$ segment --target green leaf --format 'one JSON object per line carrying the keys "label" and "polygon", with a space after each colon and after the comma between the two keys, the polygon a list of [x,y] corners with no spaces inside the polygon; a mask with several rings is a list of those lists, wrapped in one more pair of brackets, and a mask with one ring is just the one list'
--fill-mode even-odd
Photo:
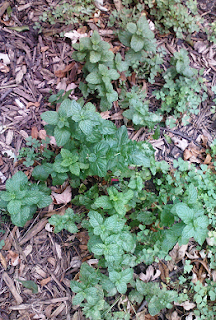
{"label": "green leaf", "polygon": [[90,165],[90,169],[92,170],[92,174],[94,175],[98,175],[100,177],[104,177],[106,175],[107,171],[107,161],[106,159],[98,158],[97,158],[95,162],[91,162]]}
{"label": "green leaf", "polygon": [[101,196],[99,197],[95,200],[94,205],[97,208],[103,207],[101,208],[105,209],[111,209],[112,207],[112,205],[110,201],[108,196]]}
{"label": "green leaf", "polygon": [[100,61],[101,57],[101,53],[100,53],[96,51],[91,51],[90,54],[90,62],[93,63],[98,63],[96,62]]}
{"label": "green leaf", "polygon": [[63,146],[67,143],[70,138],[70,132],[68,130],[64,129],[59,129],[57,126],[54,131],[54,135],[56,140],[57,145],[59,146]]}
{"label": "green leaf", "polygon": [[82,131],[85,135],[90,135],[92,131],[93,127],[93,122],[90,120],[83,120],[79,122],[79,126]]}
{"label": "green leaf", "polygon": [[80,174],[80,167],[78,163],[77,162],[72,164],[71,164],[69,168],[71,173],[77,176],[81,175]]}
{"label": "green leaf", "polygon": [[142,37],[138,36],[135,33],[132,37],[131,42],[131,48],[136,52],[140,51],[142,50],[144,45],[144,41]]}
{"label": "green leaf", "polygon": [[34,179],[43,181],[47,180],[48,176],[49,176],[50,172],[45,169],[47,168],[42,165],[39,165],[37,166],[33,169],[32,175],[34,178]]}
{"label": "green leaf", "polygon": [[59,120],[59,117],[57,112],[53,111],[47,111],[41,114],[42,121],[43,120],[49,124],[52,125],[57,125]]}
{"label": "green leaf", "polygon": [[48,206],[52,203],[52,199],[51,196],[47,195],[46,195],[41,192],[40,194],[40,198],[38,202],[37,201],[37,206],[40,208],[44,208]]}
{"label": "green leaf", "polygon": [[[27,221],[31,219],[33,214],[31,211],[30,213],[30,207],[28,206],[24,206],[26,207],[22,207],[19,211],[14,214],[11,214],[11,220],[13,224],[19,227],[24,227]],[[35,208],[34,212],[36,211],[36,205]]]}
{"label": "green leaf", "polygon": [[94,72],[96,71],[92,72],[89,74],[88,75],[86,78],[86,81],[91,84],[96,84],[94,85],[99,84],[100,84],[102,80],[101,79],[100,73],[99,75],[98,72]]}
{"label": "green leaf", "polygon": [[188,201],[187,199],[188,204],[195,204],[197,201],[197,190],[193,184],[190,184],[188,188],[187,187],[188,195]]}
{"label": "green leaf", "polygon": [[90,219],[89,221],[92,227],[94,228],[98,226],[102,225],[103,221],[103,217],[96,211],[90,210],[88,214],[88,215]]}
{"label": "green leaf", "polygon": [[7,208],[8,212],[11,214],[18,214],[21,209],[22,201],[20,200],[12,200],[8,203]]}
{"label": "green leaf", "polygon": [[135,23],[129,22],[127,25],[127,30],[131,33],[133,34],[136,33],[137,29],[137,27]]}
{"label": "green leaf", "polygon": [[38,292],[38,287],[36,283],[30,280],[29,281],[25,280],[16,279],[20,282],[21,282],[24,287],[31,290],[33,294],[39,293]]}

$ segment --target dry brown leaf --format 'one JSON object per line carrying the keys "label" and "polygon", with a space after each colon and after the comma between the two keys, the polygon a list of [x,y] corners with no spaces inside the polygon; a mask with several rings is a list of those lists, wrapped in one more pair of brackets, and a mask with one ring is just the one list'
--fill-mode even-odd
{"label": "dry brown leaf", "polygon": [[31,107],[31,106],[35,106],[37,109],[40,105],[40,102],[28,102],[26,107],[27,109]]}
{"label": "dry brown leaf", "polygon": [[9,129],[7,132],[6,137],[6,144],[9,145],[10,145],[13,139],[14,132],[12,131],[14,130]]}
{"label": "dry brown leaf", "polygon": [[31,137],[35,139],[39,138],[38,137],[38,130],[36,126],[33,126],[31,129]]}
{"label": "dry brown leaf", "polygon": [[42,53],[48,50],[49,48],[49,46],[43,46],[42,48],[41,46],[41,51]]}
{"label": "dry brown leaf", "polygon": [[5,270],[7,269],[7,262],[5,258],[4,257],[0,251],[0,261],[2,265]]}
{"label": "dry brown leaf", "polygon": [[5,64],[0,62],[0,72],[4,73],[8,73],[10,70],[10,68]]}
{"label": "dry brown leaf", "polygon": [[47,136],[46,134],[46,130],[39,130],[38,135],[38,136],[41,140],[45,140]]}
{"label": "dry brown leaf", "polygon": [[184,159],[185,161],[191,158],[192,157],[192,153],[187,149],[185,149],[184,153],[183,156],[184,154]]}
{"label": "dry brown leaf", "polygon": [[187,148],[188,144],[188,141],[186,139],[180,138],[174,136],[172,137],[171,138],[175,145],[183,151]]}
{"label": "dry brown leaf", "polygon": [[41,280],[40,283],[42,287],[44,286],[51,281],[51,277],[47,277],[47,278]]}
{"label": "dry brown leaf", "polygon": [[211,155],[209,154],[208,153],[204,161],[204,164],[210,164],[212,159]]}
{"label": "dry brown leaf", "polygon": [[187,300],[187,301],[182,302],[184,303],[179,304],[175,302],[173,303],[178,306],[182,306],[185,310],[189,310],[193,309],[196,305],[195,303],[192,303]]}
{"label": "dry brown leaf", "polygon": [[172,312],[170,310],[168,314],[166,314],[167,319],[170,320],[180,320],[181,319],[178,315],[178,313],[176,311]]}
{"label": "dry brown leaf", "polygon": [[166,264],[161,261],[159,261],[159,269],[161,273],[160,277],[163,282],[167,283],[169,276],[169,270]]}
{"label": "dry brown leaf", "polygon": [[51,193],[51,197],[52,197],[54,201],[55,199],[56,204],[66,204],[70,202],[72,197],[71,188],[69,185],[61,194],[53,192]]}
{"label": "dry brown leaf", "polygon": [[161,273],[159,270],[158,271],[157,269],[155,274],[155,269],[150,265],[147,269],[145,275],[144,273],[140,273],[139,278],[141,280],[147,282],[152,281],[159,277]]}
{"label": "dry brown leaf", "polygon": [[12,266],[16,266],[20,263],[21,259],[20,261],[19,256],[16,252],[9,250],[7,255],[7,259],[10,260],[10,263]]}

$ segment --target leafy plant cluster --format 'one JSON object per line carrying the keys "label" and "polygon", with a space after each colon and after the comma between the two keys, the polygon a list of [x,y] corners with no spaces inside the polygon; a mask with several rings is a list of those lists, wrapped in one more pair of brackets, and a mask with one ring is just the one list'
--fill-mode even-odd
{"label": "leafy plant cluster", "polygon": [[[186,50],[182,48],[179,52],[175,52],[173,56],[170,61],[171,65],[163,75],[165,82],[164,86],[158,91],[154,92],[156,99],[161,99],[161,106],[158,110],[159,113],[163,114],[164,112],[168,114],[172,111],[172,115],[176,118],[182,117],[184,114],[188,116],[191,114],[199,114],[199,108],[200,103],[206,99],[208,95],[204,92],[208,90],[207,89],[204,83],[205,80],[198,74],[197,70],[190,67],[189,62],[189,58]],[[177,120],[175,118],[174,122]]]}
{"label": "leafy plant cluster", "polygon": [[86,1],[78,0],[74,0],[71,2],[63,0],[64,1],[62,1],[53,7],[51,6],[50,5],[49,9],[43,12],[42,16],[38,17],[41,22],[48,22],[52,25],[55,25],[57,22],[60,23],[68,25],[83,22],[89,19],[89,18],[95,11],[95,7],[91,0],[84,0]]}
{"label": "leafy plant cluster", "polygon": [[144,0],[145,4],[150,8],[150,13],[154,18],[155,27],[163,33],[168,33],[172,28],[176,34],[177,38],[183,38],[184,33],[190,34],[194,32],[198,32],[200,28],[201,17],[198,13],[197,5],[197,1],[192,0],[188,0],[184,2],[184,4],[182,0],[163,0],[165,1],[157,0]]}
{"label": "leafy plant cluster", "polygon": [[6,183],[6,191],[0,191],[0,206],[1,210],[5,211],[10,215],[12,223],[17,226],[22,227],[26,224],[27,221],[31,219],[38,208],[42,208],[46,207],[51,204],[52,200],[50,196],[51,190],[43,183],[35,184],[29,182],[27,176],[21,171],[19,171],[9,179],[8,179]]}
{"label": "leafy plant cluster", "polygon": [[142,15],[136,23],[128,23],[125,30],[118,33],[119,40],[129,49],[125,55],[125,59],[123,62],[120,52],[114,55],[108,43],[104,41],[102,41],[98,32],[94,31],[91,37],[85,37],[80,39],[79,43],[74,44],[73,46],[76,51],[73,53],[73,57],[76,61],[85,62],[83,69],[84,76],[87,83],[80,83],[80,88],[84,97],[97,91],[100,102],[100,107],[102,111],[112,108],[112,103],[118,99],[118,94],[116,90],[114,90],[112,82],[120,78],[120,73],[129,69],[136,70],[142,74],[142,79],[147,73],[151,82],[153,82],[156,75],[160,70],[160,65],[163,61],[161,53],[156,55],[156,40],[153,33],[150,29],[147,19]]}
{"label": "leafy plant cluster", "polygon": [[[30,183],[24,172],[17,172],[6,184],[6,190],[0,193],[0,207],[11,216],[12,222],[21,227],[31,218],[37,207],[42,208],[50,204],[51,200],[49,186],[63,183],[66,180],[70,182],[72,188],[76,188],[80,191],[72,200],[72,204],[85,206],[86,210],[79,216],[69,207],[63,216],[53,215],[49,221],[55,228],[55,232],[60,232],[63,228],[76,234],[80,226],[88,231],[89,236],[88,249],[99,261],[97,270],[84,263],[81,268],[79,281],[71,281],[71,288],[75,295],[72,303],[81,305],[86,316],[91,319],[130,319],[126,309],[120,312],[115,312],[115,305],[125,294],[132,303],[141,303],[144,298],[148,302],[149,313],[154,316],[165,308],[172,308],[172,302],[178,300],[178,293],[165,286],[161,289],[158,283],[145,283],[134,276],[134,268],[142,263],[149,264],[165,257],[176,243],[186,244],[192,236],[201,246],[207,237],[209,225],[214,229],[216,222],[214,210],[215,206],[216,192],[213,177],[207,166],[203,166],[198,170],[183,161],[174,162],[174,171],[170,173],[169,165],[165,162],[154,162],[154,149],[146,142],[130,141],[125,126],[118,128],[111,122],[103,119],[92,104],[88,103],[82,107],[75,101],[65,99],[57,112],[49,111],[42,114],[42,118],[47,124],[45,128],[48,135],[54,135],[60,152],[48,162],[45,158],[35,165],[32,175],[37,183]],[[97,177],[91,186],[85,185],[89,177]],[[114,186],[111,181],[113,176],[119,180]],[[147,183],[153,181],[152,187]],[[107,182],[101,184],[101,179]]]}

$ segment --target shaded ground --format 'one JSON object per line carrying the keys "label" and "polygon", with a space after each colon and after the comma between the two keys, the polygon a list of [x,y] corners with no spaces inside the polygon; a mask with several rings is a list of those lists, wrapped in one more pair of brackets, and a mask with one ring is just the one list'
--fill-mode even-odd
{"label": "shaded ground", "polygon": [[[57,29],[63,31],[71,31],[71,26],[47,26],[43,33],[38,34],[33,27],[38,18],[50,2],[46,0],[30,3],[21,0],[11,5],[13,9],[12,19],[16,26],[29,26],[29,31],[18,32],[7,28],[7,21],[1,20],[0,25],[0,52],[8,55],[10,62],[6,67],[0,66],[0,189],[4,189],[6,179],[18,170],[23,168],[22,161],[15,161],[20,149],[25,143],[25,139],[28,135],[39,139],[43,133],[43,126],[39,114],[52,107],[48,102],[49,95],[63,89],[75,88],[73,94],[78,98],[80,94],[78,89],[80,66],[72,60],[71,55],[73,50],[70,41],[54,35]],[[6,232],[1,238],[6,242],[0,253],[0,319],[75,319],[83,319],[81,312],[71,305],[72,295],[69,280],[77,276],[81,263],[92,258],[87,251],[87,234],[82,232],[74,236],[66,232],[56,236],[51,230],[46,229],[48,215],[52,214],[51,207],[48,214],[43,210],[23,229],[15,227],[8,222],[3,226]],[[193,116],[190,125],[165,132],[172,138],[172,144],[167,143],[163,135],[156,141],[151,140],[152,145],[157,149],[156,155],[158,160],[164,159],[170,162],[181,156],[186,160],[197,163],[209,163],[206,154],[206,149],[213,140],[216,134],[215,118],[210,111],[213,104],[211,99],[214,95],[210,88],[216,84],[216,62],[215,55],[216,45],[210,45],[206,39],[203,33],[192,36],[193,46],[177,39],[172,34],[161,37],[157,35],[159,44],[163,45],[168,57],[181,48],[186,48],[189,53],[192,67],[199,69],[204,68],[204,75],[207,80],[209,99],[202,104],[199,116]],[[199,1],[200,14],[204,14],[206,19],[211,19],[216,13],[213,1]],[[104,118],[114,121],[117,126],[123,124],[123,118],[117,104],[112,109],[102,114]],[[143,128],[136,132],[133,127],[128,126],[128,132],[131,139],[144,140],[149,137],[148,132]],[[106,30],[105,25],[99,30],[105,41],[109,42],[114,47],[118,44],[112,30]],[[31,290],[24,288],[16,279],[31,280],[38,284],[39,294],[33,294]],[[153,85],[147,84],[143,79],[142,84],[149,91],[150,106],[154,104],[154,99],[150,94],[160,83],[160,79]],[[161,271],[161,280],[165,279],[169,272],[175,276],[173,269],[161,264],[157,266]],[[98,29],[93,19],[82,32]],[[184,250],[195,257],[197,253],[193,251],[193,243]],[[128,81],[128,86],[132,86],[137,83],[137,79],[132,77]],[[168,319],[164,314],[160,317],[155,316],[147,319]],[[176,307],[178,314],[184,316],[182,307]],[[108,17],[102,14],[101,22]]]}

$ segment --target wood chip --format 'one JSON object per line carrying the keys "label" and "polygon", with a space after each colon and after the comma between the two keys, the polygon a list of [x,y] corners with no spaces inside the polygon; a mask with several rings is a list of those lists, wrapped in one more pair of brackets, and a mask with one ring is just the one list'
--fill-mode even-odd
{"label": "wood chip", "polygon": [[17,303],[17,304],[21,304],[23,301],[22,297],[20,295],[17,291],[13,281],[8,275],[5,271],[2,275],[2,278],[5,282],[15,299]]}

